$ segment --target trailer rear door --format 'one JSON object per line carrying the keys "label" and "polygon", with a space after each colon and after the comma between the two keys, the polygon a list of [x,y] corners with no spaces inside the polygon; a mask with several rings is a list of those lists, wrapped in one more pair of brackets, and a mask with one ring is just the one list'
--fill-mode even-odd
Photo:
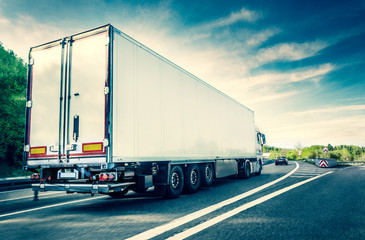
{"label": "trailer rear door", "polygon": [[70,162],[74,160],[80,162],[106,162],[107,133],[108,79],[108,28],[104,27],[100,29],[67,38],[31,49],[31,61],[28,79],[28,104],[26,145],[28,149],[27,160],[41,161],[46,159],[57,162]]}
{"label": "trailer rear door", "polygon": [[[107,41],[108,37],[107,32],[79,39],[72,42],[71,49],[71,64],[69,82],[68,105],[67,134],[67,147],[70,157],[105,156],[106,122],[106,109],[108,88],[107,87],[107,59],[108,50]],[[76,144],[76,148],[71,147]]]}
{"label": "trailer rear door", "polygon": [[60,98],[63,91],[63,63],[65,55],[65,47],[60,40],[54,44],[45,47],[38,51],[31,52],[32,57],[29,74],[30,85],[28,89],[28,100],[27,105],[29,114],[27,119],[28,129],[28,140],[30,147],[28,157],[32,159],[45,158],[59,158],[61,141],[60,136],[60,132],[62,123],[61,112],[63,110]]}

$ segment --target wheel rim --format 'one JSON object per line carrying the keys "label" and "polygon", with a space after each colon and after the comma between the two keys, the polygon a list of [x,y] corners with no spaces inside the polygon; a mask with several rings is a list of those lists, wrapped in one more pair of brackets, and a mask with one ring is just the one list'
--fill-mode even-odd
{"label": "wheel rim", "polygon": [[198,175],[196,169],[195,169],[191,172],[190,179],[192,185],[196,185],[198,181]]}
{"label": "wheel rim", "polygon": [[212,178],[212,172],[210,166],[207,166],[205,170],[205,174],[206,180],[210,181]]}
{"label": "wheel rim", "polygon": [[171,186],[175,189],[177,189],[179,187],[180,183],[180,177],[178,173],[177,172],[173,172],[171,178]]}

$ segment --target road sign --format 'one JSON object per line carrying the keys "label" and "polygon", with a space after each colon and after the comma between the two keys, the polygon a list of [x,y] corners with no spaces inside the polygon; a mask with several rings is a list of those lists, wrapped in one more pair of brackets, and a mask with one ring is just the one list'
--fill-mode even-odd
{"label": "road sign", "polygon": [[324,153],[328,153],[328,148],[326,147],[324,147],[323,150]]}
{"label": "road sign", "polygon": [[325,160],[320,160],[319,162],[319,166],[322,167],[328,167],[328,162]]}

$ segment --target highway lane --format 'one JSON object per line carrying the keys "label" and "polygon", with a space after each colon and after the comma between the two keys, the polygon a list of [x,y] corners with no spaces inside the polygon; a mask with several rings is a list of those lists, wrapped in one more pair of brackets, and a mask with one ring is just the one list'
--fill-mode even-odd
{"label": "highway lane", "polygon": [[[230,218],[200,232],[186,239],[365,239],[365,167],[347,167],[349,168],[336,169],[333,174],[329,174],[269,200],[259,205],[242,212]],[[299,172],[298,174],[293,174],[292,179],[304,174]],[[179,239],[177,234],[173,239]]]}
{"label": "highway lane", "polygon": [[[10,239],[38,238],[38,237],[63,239],[82,238],[95,238],[107,236],[111,238],[123,239],[135,236],[144,232],[167,224],[174,220],[254,189],[281,177],[295,169],[296,165],[291,161],[289,166],[276,166],[272,164],[265,167],[261,176],[256,176],[246,180],[228,178],[216,181],[213,187],[201,190],[197,193],[192,195],[184,195],[177,199],[171,200],[166,200],[151,193],[142,194],[130,193],[123,199],[117,200],[106,197],[92,197],[88,195],[56,193],[52,195],[40,195],[40,201],[34,203],[31,197],[21,198],[21,194],[13,192],[6,194],[0,194],[0,200],[13,198],[14,200],[0,202],[1,215],[37,208],[48,207],[47,208],[0,217],[0,235]],[[320,175],[329,171],[328,169],[321,169],[306,163],[300,163],[300,168],[289,177],[248,197],[232,203],[208,214],[197,218],[183,225],[157,235],[154,239],[164,239],[173,236],[208,220],[214,218],[243,204],[251,202],[258,198],[311,177]],[[256,206],[190,237],[198,239],[206,235],[212,239],[228,239],[220,237],[214,230],[239,216],[255,209],[261,209],[265,205],[301,189],[304,185]],[[255,218],[248,218],[226,227],[227,231],[219,232],[225,236],[230,236],[230,239],[241,238],[241,229],[249,223],[255,223]],[[341,174],[342,169],[335,169],[335,174]],[[27,189],[23,194],[27,196],[31,195]],[[314,184],[318,179],[308,184]],[[323,179],[329,178],[326,175]]]}

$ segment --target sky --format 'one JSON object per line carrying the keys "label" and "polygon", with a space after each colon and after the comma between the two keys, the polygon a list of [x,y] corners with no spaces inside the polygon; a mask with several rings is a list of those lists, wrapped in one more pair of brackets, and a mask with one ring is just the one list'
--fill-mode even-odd
{"label": "sky", "polygon": [[266,134],[267,145],[286,148],[315,145],[339,145],[343,144],[365,146],[365,1],[361,0],[338,1],[334,0],[310,0],[302,1],[280,0],[273,1],[189,0],[152,1],[63,0],[54,1],[43,0],[0,0],[0,41],[8,49],[12,49],[20,58],[27,59],[30,47],[51,41],[109,23],[138,41],[255,111],[255,122],[262,132]]}

